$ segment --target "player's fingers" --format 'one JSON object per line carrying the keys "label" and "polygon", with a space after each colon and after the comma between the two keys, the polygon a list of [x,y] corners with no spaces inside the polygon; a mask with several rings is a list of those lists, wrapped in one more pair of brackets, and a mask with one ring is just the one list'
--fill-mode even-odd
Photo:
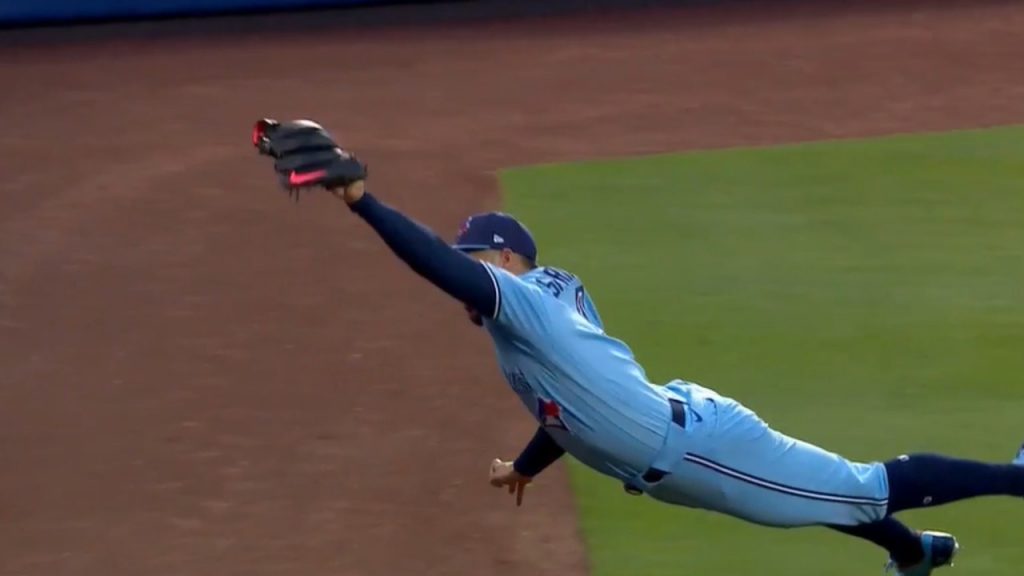
{"label": "player's fingers", "polygon": [[508,484],[508,492],[510,495],[515,493],[516,489],[516,483],[513,482]]}
{"label": "player's fingers", "polygon": [[516,482],[516,505],[520,506],[522,505],[526,483],[520,482]]}

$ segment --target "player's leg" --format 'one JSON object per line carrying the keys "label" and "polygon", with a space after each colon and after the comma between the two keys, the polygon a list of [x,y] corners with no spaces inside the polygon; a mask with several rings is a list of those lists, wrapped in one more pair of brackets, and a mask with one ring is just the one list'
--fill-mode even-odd
{"label": "player's leg", "polygon": [[[686,461],[713,473],[723,488],[715,491],[726,496],[731,492],[734,496],[723,511],[772,525],[800,525],[806,523],[851,525],[860,524],[910,509],[940,505],[981,496],[1000,495],[1024,497],[1024,447],[1012,464],[993,464],[929,454],[903,456],[885,463],[859,463],[773,430],[755,413],[736,401],[699,386],[670,384],[668,388],[691,398],[691,404],[705,399],[716,407],[714,432],[702,440],[695,436],[689,444],[695,448],[685,456]],[[751,518],[742,514],[749,511],[757,512]],[[759,504],[760,510],[745,510]],[[708,475],[692,474],[698,478]]]}
{"label": "player's leg", "polygon": [[880,521],[850,526],[830,525],[829,528],[845,534],[866,540],[888,551],[892,561],[902,566],[912,566],[918,564],[924,559],[925,555],[920,536],[918,533],[892,517],[887,517]]}
{"label": "player's leg", "polygon": [[[712,394],[708,395],[715,407],[713,429],[702,437],[695,426],[691,446],[694,451],[686,455],[688,466],[678,471],[680,481],[688,489],[709,484],[714,486],[711,508],[751,521],[775,526],[826,525],[839,532],[872,542],[888,551],[891,566],[897,576],[927,576],[936,568],[950,564],[959,546],[952,535],[936,532],[915,532],[888,514],[890,493],[885,466],[881,463],[859,463],[774,431],[753,412],[733,400]],[[699,405],[703,390],[689,391],[690,400]]]}
{"label": "player's leg", "polygon": [[960,459],[934,454],[914,454],[902,456],[885,463],[890,491],[888,512],[892,514],[909,509],[937,506],[983,496],[1009,496],[1024,497],[1024,456],[1020,455],[1011,464],[994,464]]}
{"label": "player's leg", "polygon": [[735,401],[698,386],[668,385],[667,390],[681,394],[699,417],[690,422],[685,439],[680,444],[686,451],[683,458],[662,485],[648,492],[655,499],[713,510],[763,525],[785,527],[820,525],[854,525],[878,521],[887,516],[888,492],[885,469],[882,463],[860,463],[852,462],[836,454],[776,432],[753,412]]}
{"label": "player's leg", "polygon": [[887,550],[890,556],[889,568],[894,569],[897,576],[928,576],[934,568],[951,565],[958,549],[958,543],[952,535],[936,532],[915,532],[894,518],[888,517],[880,521],[852,526],[829,526],[834,530],[869,541]]}

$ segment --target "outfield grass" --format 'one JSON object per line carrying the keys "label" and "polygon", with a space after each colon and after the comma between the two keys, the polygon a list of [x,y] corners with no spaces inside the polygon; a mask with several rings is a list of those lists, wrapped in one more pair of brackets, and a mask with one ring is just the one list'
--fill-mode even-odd
{"label": "outfield grass", "polygon": [[[543,262],[575,270],[586,282],[612,334],[627,341],[656,382],[679,377],[696,381],[746,402],[779,429],[858,459],[884,459],[907,451],[938,451],[999,462],[1010,458],[1024,430],[1024,128],[723,151],[511,169],[501,174],[508,209],[524,219],[538,237]],[[885,554],[869,545],[819,529],[775,530],[625,495],[619,485],[574,464],[571,476],[595,576],[766,574],[852,576],[879,574]],[[1016,576],[1024,565],[1024,502],[992,498],[902,516],[919,527],[954,530],[964,547],[955,572],[991,576]]]}

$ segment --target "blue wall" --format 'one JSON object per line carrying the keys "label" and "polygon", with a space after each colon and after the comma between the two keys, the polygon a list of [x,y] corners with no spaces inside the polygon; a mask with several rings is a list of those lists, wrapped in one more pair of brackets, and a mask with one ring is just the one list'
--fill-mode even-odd
{"label": "blue wall", "polygon": [[384,0],[0,0],[0,23],[5,25],[76,21],[81,20],[115,19],[254,10],[265,9],[320,7],[377,4],[384,3]]}

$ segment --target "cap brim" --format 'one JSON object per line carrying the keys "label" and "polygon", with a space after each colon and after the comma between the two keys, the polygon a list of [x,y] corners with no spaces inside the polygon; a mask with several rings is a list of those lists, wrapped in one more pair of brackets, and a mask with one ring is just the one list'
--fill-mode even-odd
{"label": "cap brim", "polygon": [[473,252],[478,251],[489,250],[493,248],[488,245],[484,244],[455,244],[451,246],[456,250],[463,252]]}

